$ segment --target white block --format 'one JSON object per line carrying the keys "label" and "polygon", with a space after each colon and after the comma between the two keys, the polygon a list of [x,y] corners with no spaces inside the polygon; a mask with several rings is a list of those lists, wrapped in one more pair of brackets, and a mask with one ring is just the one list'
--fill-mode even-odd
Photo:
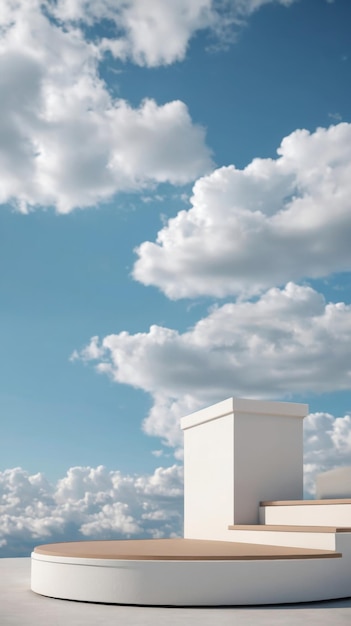
{"label": "white block", "polygon": [[318,475],[316,481],[316,495],[317,499],[342,498],[351,498],[351,467],[342,467],[322,473]]}
{"label": "white block", "polygon": [[262,401],[232,398],[187,416],[180,421],[184,434],[184,536],[189,538],[210,539],[226,539],[228,524],[254,524],[258,522],[258,510],[260,500],[299,499],[303,495],[303,447],[302,422],[308,411],[308,405],[290,403]]}

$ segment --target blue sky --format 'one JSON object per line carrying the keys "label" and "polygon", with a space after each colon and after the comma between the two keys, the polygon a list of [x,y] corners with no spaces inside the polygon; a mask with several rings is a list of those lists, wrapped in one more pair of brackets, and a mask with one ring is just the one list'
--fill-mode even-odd
{"label": "blue sky", "polygon": [[170,1],[54,0],[50,2],[5,0],[0,33],[0,108],[1,355],[0,554],[24,554],[40,538],[72,538],[122,536],[164,536],[181,532],[181,440],[178,427],[180,415],[233,395],[309,402],[305,437],[306,493],[313,495],[314,476],[319,471],[351,463],[350,337],[351,331],[349,240],[351,234],[350,5],[347,0]]}

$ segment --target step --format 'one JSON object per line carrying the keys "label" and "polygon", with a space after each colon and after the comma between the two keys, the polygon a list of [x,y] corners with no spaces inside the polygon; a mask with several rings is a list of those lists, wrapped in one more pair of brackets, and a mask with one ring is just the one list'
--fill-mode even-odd
{"label": "step", "polygon": [[327,499],[325,500],[300,500],[278,501],[264,501],[260,503],[259,512],[259,519],[261,524],[267,525],[329,526],[333,526],[337,528],[346,528],[351,527],[351,499]]}
{"label": "step", "polygon": [[232,541],[237,542],[250,543],[266,545],[284,546],[306,548],[332,550],[336,550],[336,536],[340,533],[349,533],[351,541],[351,527],[319,526],[283,525],[229,525],[228,528],[231,531]]}

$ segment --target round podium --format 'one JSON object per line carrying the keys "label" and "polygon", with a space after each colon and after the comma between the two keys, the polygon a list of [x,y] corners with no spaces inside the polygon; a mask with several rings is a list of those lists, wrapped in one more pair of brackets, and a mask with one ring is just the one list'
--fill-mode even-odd
{"label": "round podium", "polygon": [[333,551],[216,541],[180,539],[158,540],[89,541],[49,544],[36,547],[31,558],[32,568],[31,587],[34,592],[50,597],[87,602],[138,605],[183,606],[253,605],[312,601],[338,597],[339,565],[341,554]]}

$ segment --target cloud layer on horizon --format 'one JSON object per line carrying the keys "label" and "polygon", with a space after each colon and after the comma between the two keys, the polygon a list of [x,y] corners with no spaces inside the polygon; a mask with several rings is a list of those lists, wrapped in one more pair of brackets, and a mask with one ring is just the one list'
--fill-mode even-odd
{"label": "cloud layer on horizon", "polygon": [[73,467],[68,470],[66,476],[53,485],[48,482],[42,473],[31,475],[23,469],[19,467],[0,472],[0,557],[9,556],[27,556],[35,544],[53,541],[139,537],[159,538],[178,535],[182,532],[183,514],[183,468],[178,465],[164,468],[159,466],[152,475],[129,476],[115,470],[110,471],[103,467]]}

